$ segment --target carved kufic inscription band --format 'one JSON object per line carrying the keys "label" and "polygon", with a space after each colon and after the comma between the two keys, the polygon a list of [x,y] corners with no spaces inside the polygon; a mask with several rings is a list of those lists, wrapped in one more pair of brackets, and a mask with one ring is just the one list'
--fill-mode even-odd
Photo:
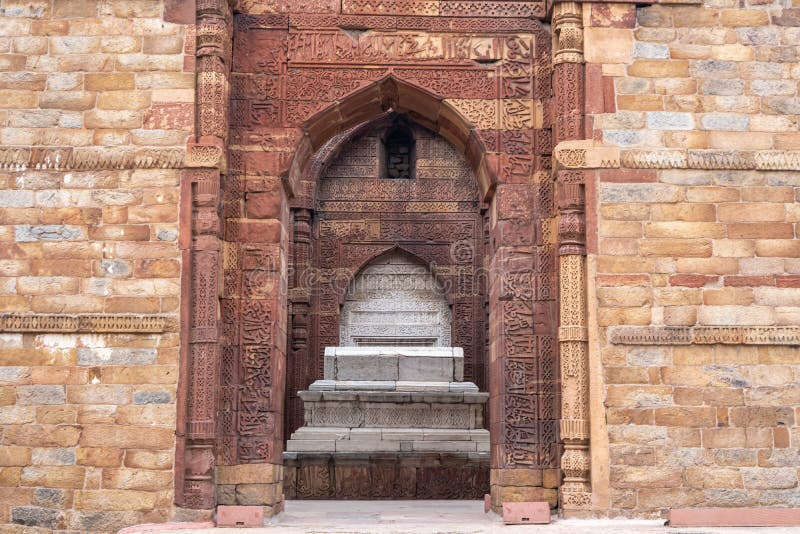
{"label": "carved kufic inscription band", "polygon": [[625,345],[678,345],[701,344],[733,344],[756,345],[800,345],[800,327],[788,326],[723,326],[691,327],[656,327],[621,326],[609,328],[608,336],[610,343]]}
{"label": "carved kufic inscription band", "polygon": [[0,170],[14,171],[37,170],[73,170],[77,171],[86,170],[165,169],[179,169],[185,166],[185,149],[155,148],[142,148],[138,149],[128,148],[96,147],[76,148],[70,147],[0,147]]}
{"label": "carved kufic inscription band", "polygon": [[4,314],[0,316],[0,332],[41,333],[47,332],[74,333],[160,333],[167,331],[170,326],[164,316],[153,315],[62,315]]}
{"label": "carved kufic inscription band", "polygon": [[778,150],[748,151],[700,150],[647,150],[641,149],[620,151],[617,147],[595,146],[591,141],[561,142],[555,149],[556,161],[565,169],[617,168],[650,169],[742,170],[783,171],[800,171],[800,151]]}

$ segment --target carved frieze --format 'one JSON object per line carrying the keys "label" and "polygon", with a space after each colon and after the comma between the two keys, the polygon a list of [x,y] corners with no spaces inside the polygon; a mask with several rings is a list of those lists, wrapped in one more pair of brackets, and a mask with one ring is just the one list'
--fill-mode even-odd
{"label": "carved frieze", "polygon": [[82,333],[159,333],[175,329],[176,324],[170,322],[168,317],[156,315],[100,314],[95,315],[87,314],[76,315],[54,314],[0,314],[0,332],[26,332],[35,333],[39,332]]}
{"label": "carved frieze", "polygon": [[608,338],[611,343],[625,345],[666,345],[715,344],[774,345],[800,345],[800,327],[788,326],[705,326],[683,327],[639,326],[616,326],[609,328]]}
{"label": "carved frieze", "polygon": [[71,170],[80,171],[116,169],[179,169],[183,167],[186,154],[184,149],[167,148],[85,147],[22,147],[6,146],[0,148],[0,170],[16,172],[31,170],[57,170],[64,171]]}

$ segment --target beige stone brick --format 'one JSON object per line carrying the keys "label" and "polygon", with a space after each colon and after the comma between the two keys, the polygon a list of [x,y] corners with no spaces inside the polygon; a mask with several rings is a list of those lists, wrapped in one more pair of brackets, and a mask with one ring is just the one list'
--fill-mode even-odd
{"label": "beige stone brick", "polygon": [[722,468],[714,466],[712,467],[688,467],[685,472],[685,478],[688,486],[694,488],[723,488],[727,489],[736,488],[744,488],[740,469],[730,468]]}
{"label": "beige stone brick", "polygon": [[[654,221],[680,221],[707,222],[716,220],[716,208],[714,204],[682,204],[656,204],[651,206],[651,216]],[[711,237],[709,234],[701,237]],[[686,236],[690,238],[695,236]]]}
{"label": "beige stone brick", "polygon": [[147,91],[136,90],[132,91],[117,90],[115,91],[106,91],[102,92],[98,95],[97,104],[98,109],[111,110],[140,110],[148,108],[151,104],[151,94]]}
{"label": "beige stone brick", "polygon": [[677,78],[689,76],[689,65],[687,60],[660,60],[636,59],[627,69],[627,75],[648,78]]}
{"label": "beige stone brick", "polygon": [[748,365],[757,363],[757,352],[756,347],[752,346],[732,345],[722,345],[716,347],[714,353],[714,362],[720,364]]}
{"label": "beige stone brick", "polygon": [[798,349],[793,347],[775,346],[758,347],[759,363],[768,365],[777,364],[787,364],[796,363],[799,353]]}
{"label": "beige stone brick", "polygon": [[126,35],[107,35],[101,36],[100,49],[102,53],[119,54],[140,52],[142,45],[142,37]]}
{"label": "beige stone brick", "polygon": [[711,56],[713,59],[725,61],[737,61],[741,62],[745,61],[749,61],[753,59],[754,55],[753,47],[746,46],[739,44],[728,44],[726,45],[712,46],[712,52]]}
{"label": "beige stone brick", "polygon": [[[220,466],[218,474],[218,483],[223,484],[272,483],[279,481],[281,474],[281,468],[273,464],[244,464],[236,466]],[[509,481],[514,480],[516,485],[541,485],[541,471],[539,471],[537,476],[539,484],[518,483],[524,482],[524,478],[513,479],[513,474],[509,475]],[[495,471],[495,479],[494,483],[500,483],[497,479],[497,474]]]}
{"label": "beige stone brick", "polygon": [[79,91],[49,91],[39,94],[39,107],[46,109],[53,109],[77,111],[84,111],[94,108],[96,96],[95,93]]}
{"label": "beige stone brick", "polygon": [[29,35],[31,36],[22,36],[13,38],[11,44],[11,52],[18,54],[25,54],[31,56],[47,54],[48,44],[48,38],[41,36]]}
{"label": "beige stone brick", "polygon": [[755,242],[755,250],[757,256],[776,257],[800,257],[800,241],[787,239],[779,240],[765,239],[767,240],[759,240]]}
{"label": "beige stone brick", "polygon": [[151,510],[155,507],[156,501],[156,494],[152,492],[136,491],[130,490],[118,490],[105,489],[101,490],[83,490],[75,492],[75,508],[79,510],[96,510],[103,511],[126,510]]}
{"label": "beige stone brick", "polygon": [[648,384],[650,381],[650,376],[647,368],[637,367],[606,367],[604,371],[605,383],[610,384]]}
{"label": "beige stone brick", "polygon": [[754,298],[752,289],[746,288],[739,288],[727,287],[716,289],[708,289],[703,292],[703,304],[710,305],[749,305],[754,302]]}
{"label": "beige stone brick", "polygon": [[709,148],[744,150],[745,149],[769,149],[773,148],[773,137],[771,133],[753,132],[748,132],[747,136],[736,132],[710,131],[708,134]]}
{"label": "beige stone brick", "polygon": [[600,221],[598,228],[599,235],[605,237],[617,237],[621,238],[640,237],[642,236],[642,224],[635,221]]}
{"label": "beige stone brick", "polygon": [[[134,405],[120,406],[114,419],[115,423],[122,425],[131,425],[144,424],[155,425],[174,426],[175,420],[175,407],[171,404],[149,404],[147,405]],[[162,448],[160,447],[151,447],[154,448]]]}
{"label": "beige stone brick", "polygon": [[701,430],[702,436],[702,446],[706,448],[722,449],[727,448],[744,448],[746,445],[746,433],[744,428],[707,428]]}
{"label": "beige stone brick", "polygon": [[85,114],[85,124],[86,128],[140,128],[142,125],[142,112],[135,110],[93,110]]}
{"label": "beige stone brick", "polygon": [[770,325],[775,324],[775,313],[774,308],[766,306],[704,306],[699,310],[698,319],[699,323],[705,325]]}
{"label": "beige stone brick", "polygon": [[22,349],[8,348],[2,348],[0,351],[0,365],[9,366],[36,366],[59,365],[75,365],[77,357],[75,349],[40,349],[26,348]]}
{"label": "beige stone brick", "polygon": [[659,95],[619,95],[617,98],[617,108],[621,110],[648,111],[657,111],[664,110],[664,98]]}
{"label": "beige stone brick", "polygon": [[673,8],[672,14],[675,27],[692,27],[698,28],[718,26],[720,10],[707,8],[701,8],[694,6],[680,6]]}
{"label": "beige stone brick", "polygon": [[634,425],[638,426],[647,425],[653,426],[654,422],[653,409],[638,409],[616,408],[607,408],[607,421],[609,425]]}
{"label": "beige stone brick", "polygon": [[709,387],[702,390],[705,405],[706,404],[720,406],[738,406],[744,404],[744,399],[743,390],[739,388],[725,387]]}
{"label": "beige stone brick", "polygon": [[662,488],[677,487],[682,485],[682,482],[680,470],[665,467],[643,466],[611,466],[611,482],[614,487],[623,488],[651,488],[655,487]]}
{"label": "beige stone brick", "polygon": [[681,426],[677,427],[666,427],[667,433],[667,440],[666,444],[668,449],[679,448],[697,448],[701,446],[701,433],[700,429]]}
{"label": "beige stone brick", "polygon": [[80,295],[66,296],[39,295],[30,298],[30,309],[35,312],[42,313],[82,313],[101,312],[103,308],[103,299],[100,297],[93,297]]}
{"label": "beige stone brick", "polygon": [[753,203],[724,204],[717,207],[717,215],[719,220],[725,222],[777,222],[785,220],[785,209],[782,203],[755,202]]}
{"label": "beige stone brick", "polygon": [[654,238],[717,238],[724,237],[726,233],[725,225],[717,223],[713,223],[694,221],[671,221],[667,222],[645,223],[645,237]]}
{"label": "beige stone brick", "polygon": [[26,447],[8,446],[0,447],[0,466],[4,467],[15,466],[23,467],[24,466],[30,465],[31,457],[31,449]]}
{"label": "beige stone brick", "polygon": [[86,73],[84,80],[84,88],[88,91],[105,91],[128,90],[134,89],[135,77],[134,73]]}
{"label": "beige stone brick", "polygon": [[622,238],[606,238],[600,239],[599,246],[600,253],[611,255],[634,256],[638,254],[638,242],[636,239]]}
{"label": "beige stone brick", "polygon": [[102,382],[110,384],[174,384],[177,380],[177,367],[172,365],[139,365],[135,366],[111,366],[101,369]]}
{"label": "beige stone brick", "polygon": [[611,406],[637,408],[661,406],[671,403],[672,390],[672,386],[650,385],[637,385],[633,386],[623,385],[612,385],[607,387],[606,396],[606,406]]}
{"label": "beige stone brick", "polygon": [[73,406],[41,406],[36,408],[36,421],[40,424],[73,424],[77,423],[77,409]]}
{"label": "beige stone brick", "polygon": [[[125,453],[124,465],[129,468],[134,468],[156,470],[171,470],[173,465],[173,451],[127,450]],[[248,465],[263,465],[261,464],[245,464]]]}
{"label": "beige stone brick", "polygon": [[763,10],[743,9],[725,9],[721,11],[721,22],[723,26],[731,26],[735,27],[744,26],[760,26],[769,24],[769,19],[767,11]]}
{"label": "beige stone brick", "polygon": [[688,187],[686,190],[686,200],[690,202],[708,203],[727,202],[737,202],[742,198],[739,190],[735,188],[724,187],[704,186],[698,187]]}
{"label": "beige stone brick", "polygon": [[22,484],[28,486],[37,486],[49,488],[82,488],[84,484],[85,468],[78,466],[46,466],[42,467],[25,467],[22,472],[21,479]]}
{"label": "beige stone brick", "polygon": [[711,240],[705,239],[647,239],[640,242],[639,249],[642,256],[664,256],[688,258],[689,257],[710,257],[712,253],[712,245]]}
{"label": "beige stone brick", "polygon": [[103,470],[102,477],[102,487],[106,488],[134,490],[154,491],[168,487],[172,484],[173,474],[169,471],[156,471],[140,469],[112,469],[108,468]]}
{"label": "beige stone brick", "polygon": [[654,413],[656,425],[670,426],[675,427],[714,427],[717,423],[716,409],[712,407],[670,407],[666,408],[656,408]]}
{"label": "beige stone brick", "polygon": [[772,222],[768,223],[734,223],[728,225],[728,237],[738,239],[790,239],[794,237],[794,226],[790,223],[785,223]]}
{"label": "beige stone brick", "polygon": [[676,271],[682,273],[704,274],[711,275],[737,274],[739,270],[739,261],[735,258],[678,258],[676,261]]}
{"label": "beige stone brick", "polygon": [[584,28],[584,53],[586,61],[590,63],[630,63],[632,59],[633,45],[633,34],[631,30],[624,28]]}
{"label": "beige stone brick", "polygon": [[183,51],[184,45],[184,40],[182,35],[144,35],[142,45],[142,52],[145,54],[179,54]]}
{"label": "beige stone brick", "polygon": [[98,0],[54,0],[53,7],[53,18],[95,18],[98,14]]}
{"label": "beige stone brick", "polygon": [[598,308],[598,323],[600,326],[621,325],[645,325],[650,324],[651,318],[651,310],[647,307],[637,307],[633,308]]}
{"label": "beige stone brick", "polygon": [[36,107],[37,99],[37,93],[33,91],[23,90],[2,89],[0,92],[0,108],[13,109],[11,108],[22,109],[32,108]]}
{"label": "beige stone brick", "polygon": [[163,449],[170,449],[173,445],[173,437],[174,431],[168,428],[154,428],[150,427],[93,425],[85,427],[80,438],[80,446],[107,448]]}
{"label": "beige stone brick", "polygon": [[645,204],[621,204],[605,203],[600,206],[600,214],[604,219],[617,220],[647,220],[650,216],[650,206]]}
{"label": "beige stone brick", "polygon": [[704,149],[708,147],[707,136],[706,132],[702,131],[671,131],[667,132],[664,132],[664,142],[666,147],[673,148]]}

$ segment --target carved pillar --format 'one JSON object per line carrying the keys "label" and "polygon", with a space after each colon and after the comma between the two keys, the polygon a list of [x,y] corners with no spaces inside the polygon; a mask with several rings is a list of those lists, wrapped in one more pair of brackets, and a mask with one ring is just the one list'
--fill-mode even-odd
{"label": "carved pillar", "polygon": [[[292,264],[292,272],[290,280],[291,330],[291,343],[287,371],[292,383],[288,385],[290,394],[298,390],[306,388],[312,370],[306,365],[309,360],[310,294],[307,284],[307,272],[309,265],[311,250],[311,211],[307,209],[296,209],[294,213],[293,235],[291,260]],[[286,430],[290,433],[303,424],[303,408],[298,396],[290,397],[290,405],[286,407]]]}
{"label": "carved pillar", "polygon": [[559,239],[560,310],[559,317],[559,338],[561,369],[561,391],[562,409],[560,429],[565,449],[561,459],[561,466],[564,478],[560,491],[560,500],[563,509],[577,508],[582,509],[591,505],[588,398],[588,367],[587,350],[585,244],[584,197],[581,172],[561,172],[559,173],[558,194],[558,205],[560,212],[558,227]]}
{"label": "carved pillar", "polygon": [[226,0],[197,0],[197,37],[196,60],[197,76],[196,141],[188,142],[186,162],[188,169],[182,174],[181,227],[180,243],[183,261],[181,318],[182,324],[180,396],[184,405],[179,409],[177,431],[175,501],[180,506],[197,509],[209,509],[215,506],[215,484],[214,480],[217,396],[219,369],[219,327],[218,323],[221,228],[219,213],[221,169],[224,161],[223,152],[227,130],[226,114],[227,90],[226,74],[228,67],[231,12]]}
{"label": "carved pillar", "polygon": [[182,495],[175,495],[180,505],[187,507],[207,509],[214,507],[214,484],[213,480],[216,402],[216,392],[219,354],[217,316],[218,298],[218,278],[220,246],[219,236],[220,224],[218,213],[220,175],[218,170],[185,171],[184,178],[190,191],[191,205],[191,244],[184,256],[189,265],[188,273],[191,301],[189,312],[189,328],[183,330],[189,349],[184,353],[188,382],[187,405],[183,437],[185,445],[184,458],[184,478]]}
{"label": "carved pillar", "polygon": [[[583,173],[559,171],[557,175],[557,186],[560,293],[559,314],[559,341],[561,372],[561,416],[560,429],[564,450],[561,460],[561,467],[564,478],[560,488],[560,501],[563,510],[585,509],[591,506],[588,397],[588,369],[587,348],[584,198]],[[552,22],[555,47],[553,55],[554,68],[556,143],[583,138],[583,94],[584,82],[582,12],[581,4],[576,2],[561,2],[554,6]]]}
{"label": "carved pillar", "polygon": [[583,90],[584,84],[582,15],[580,2],[561,2],[554,5],[552,21],[555,48],[553,54],[553,82],[555,89],[555,144],[567,140],[583,138]]}

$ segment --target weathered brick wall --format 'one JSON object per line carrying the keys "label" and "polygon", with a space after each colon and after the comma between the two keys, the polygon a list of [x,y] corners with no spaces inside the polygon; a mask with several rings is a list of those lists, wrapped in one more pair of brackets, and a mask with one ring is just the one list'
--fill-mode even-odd
{"label": "weathered brick wall", "polygon": [[[658,515],[668,508],[700,506],[799,506],[798,465],[800,441],[800,353],[796,347],[737,343],[670,346],[668,341],[650,346],[610,343],[609,328],[619,325],[691,326],[698,325],[797,325],[800,317],[800,241],[796,240],[799,218],[800,178],[796,172],[754,170],[752,163],[737,171],[718,161],[670,169],[609,169],[597,171],[590,189],[597,204],[590,210],[590,246],[596,271],[591,279],[596,292],[596,324],[603,372],[600,381],[607,424],[611,510],[627,515]],[[747,150],[795,150],[800,149],[797,46],[800,41],[800,10],[797,3],[757,0],[707,0],[701,5],[660,5],[637,9],[627,4],[596,4],[584,14],[586,33],[588,136],[603,144],[627,149],[719,149],[747,161]]]}
{"label": "weathered brick wall", "polygon": [[[47,314],[159,314],[176,324],[179,303],[178,192],[180,159],[193,124],[194,83],[191,26],[166,22],[161,0],[1,0],[0,5],[0,312]],[[60,529],[109,530],[136,523],[168,520],[171,514],[179,334],[168,331],[164,333],[0,333],[0,522]]]}

